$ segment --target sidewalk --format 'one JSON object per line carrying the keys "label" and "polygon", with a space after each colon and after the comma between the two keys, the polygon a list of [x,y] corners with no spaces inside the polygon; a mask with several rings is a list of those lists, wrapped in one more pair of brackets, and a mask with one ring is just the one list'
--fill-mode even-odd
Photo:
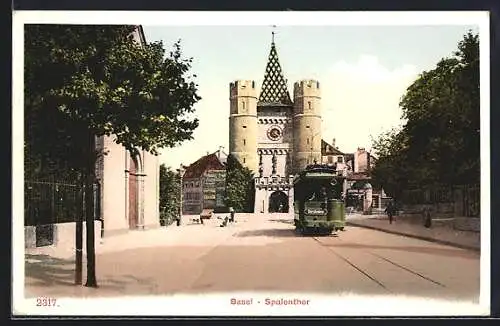
{"label": "sidewalk", "polygon": [[[97,255],[133,249],[159,247],[169,247],[187,245],[196,247],[199,246],[215,245],[224,241],[234,233],[250,228],[256,223],[259,223],[261,219],[255,217],[250,219],[248,214],[236,214],[236,223],[229,223],[227,227],[220,227],[224,217],[229,214],[216,214],[213,218],[204,220],[204,224],[192,221],[200,216],[197,215],[184,215],[180,226],[176,226],[176,222],[166,227],[162,227],[146,230],[133,230],[122,234],[105,237],[100,241],[96,241],[95,251]],[[73,259],[75,255],[75,248],[73,242],[68,245],[39,247],[33,248],[26,248],[25,253],[29,255],[47,255],[51,257],[62,259]],[[84,260],[86,248],[85,237],[83,242]]]}
{"label": "sidewalk", "polygon": [[480,250],[480,232],[461,231],[453,229],[450,225],[439,225],[438,220],[433,220],[433,224],[431,228],[426,228],[420,224],[411,223],[400,218],[396,217],[392,224],[389,223],[387,216],[383,215],[367,215],[354,214],[346,216],[347,225],[362,227],[376,230],[393,234],[401,235],[452,246],[460,248],[478,251]]}

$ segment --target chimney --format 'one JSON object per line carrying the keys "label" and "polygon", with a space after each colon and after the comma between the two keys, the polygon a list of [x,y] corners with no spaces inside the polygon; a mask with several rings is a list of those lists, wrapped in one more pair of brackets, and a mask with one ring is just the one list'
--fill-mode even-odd
{"label": "chimney", "polygon": [[333,138],[332,143],[332,147],[335,148],[336,148],[336,140],[337,139]]}

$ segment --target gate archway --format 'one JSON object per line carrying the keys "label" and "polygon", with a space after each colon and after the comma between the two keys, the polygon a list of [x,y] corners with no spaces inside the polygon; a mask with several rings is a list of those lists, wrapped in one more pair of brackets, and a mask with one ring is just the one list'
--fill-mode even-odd
{"label": "gate archway", "polygon": [[268,212],[271,213],[288,213],[289,209],[288,200],[288,195],[286,194],[282,191],[275,191],[270,195],[269,199],[269,203]]}

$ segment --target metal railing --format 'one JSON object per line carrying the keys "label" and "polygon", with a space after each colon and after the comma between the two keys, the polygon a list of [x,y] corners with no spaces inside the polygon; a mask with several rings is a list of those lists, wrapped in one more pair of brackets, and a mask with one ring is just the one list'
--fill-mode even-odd
{"label": "metal railing", "polygon": [[401,203],[408,206],[425,205],[451,204],[455,215],[467,217],[479,217],[480,213],[480,186],[476,184],[470,185],[437,186],[433,187],[407,190],[403,191],[401,198]]}
{"label": "metal railing", "polygon": [[[61,223],[75,222],[80,215],[84,218],[85,207],[84,194],[84,188],[79,184],[56,181],[25,181],[25,215],[24,222],[25,226],[34,226]],[[101,219],[101,195],[100,186],[97,182],[93,187],[94,195],[94,219]]]}

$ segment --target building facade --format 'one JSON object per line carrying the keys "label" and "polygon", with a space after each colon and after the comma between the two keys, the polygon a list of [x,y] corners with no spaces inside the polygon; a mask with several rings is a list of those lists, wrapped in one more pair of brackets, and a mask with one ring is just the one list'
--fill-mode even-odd
{"label": "building facade", "polygon": [[352,154],[344,153],[336,147],[334,138],[331,144],[322,139],[321,94],[321,86],[319,81],[308,79],[295,82],[293,86],[293,97],[291,97],[287,87],[287,82],[282,71],[273,37],[262,86],[258,89],[255,80],[237,80],[229,84],[230,107],[229,122],[229,152],[237,158],[241,164],[255,173],[255,196],[254,213],[288,212],[293,205],[293,176],[310,164],[321,163],[334,166],[339,174],[345,176],[344,195],[357,180],[370,181],[369,175],[375,159],[362,147]]}
{"label": "building facade", "polygon": [[198,215],[205,209],[214,209],[225,206],[223,199],[225,190],[226,164],[227,156],[220,148],[218,151],[204,156],[193,163],[186,168],[183,176],[182,197],[182,208],[183,214],[190,215]]}
{"label": "building facade", "polygon": [[[96,138],[96,148],[98,152],[106,153],[106,155],[101,155],[97,162],[96,169],[96,175],[100,185],[100,208],[105,234],[109,235],[130,230],[143,229],[159,227],[159,162],[158,157],[146,151],[139,149],[132,151],[127,150],[121,145],[116,143],[114,135],[100,137]],[[138,26],[133,35],[136,42],[142,45],[146,42],[142,26]]]}
{"label": "building facade", "polygon": [[258,213],[287,212],[293,203],[293,175],[313,162],[321,162],[321,92],[319,80],[302,80],[294,83],[293,94],[293,101],[287,87],[287,82],[281,69],[275,44],[273,39],[261,89],[257,89],[255,81],[247,80],[238,80],[230,83],[229,150],[239,161],[242,165],[247,167],[254,172],[256,190],[254,212]]}

